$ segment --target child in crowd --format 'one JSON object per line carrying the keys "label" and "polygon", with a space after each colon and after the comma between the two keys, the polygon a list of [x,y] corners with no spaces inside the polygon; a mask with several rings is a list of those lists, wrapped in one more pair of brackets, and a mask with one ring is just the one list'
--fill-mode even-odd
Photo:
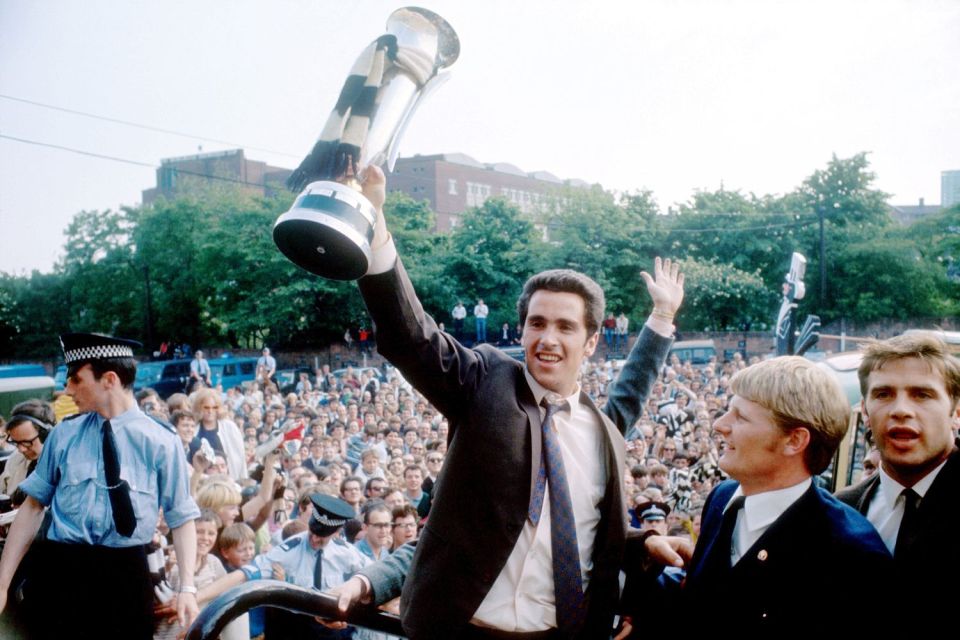
{"label": "child in crowd", "polygon": [[[206,586],[226,574],[224,566],[216,556],[210,553],[217,544],[217,533],[221,525],[220,519],[214,511],[205,508],[196,522],[197,556],[194,583],[198,589]],[[174,598],[156,612],[167,617],[158,621],[154,636],[154,640],[172,640],[185,630],[179,624],[176,617],[176,600]],[[177,592],[180,585],[178,566],[174,563],[168,579],[173,591]]]}

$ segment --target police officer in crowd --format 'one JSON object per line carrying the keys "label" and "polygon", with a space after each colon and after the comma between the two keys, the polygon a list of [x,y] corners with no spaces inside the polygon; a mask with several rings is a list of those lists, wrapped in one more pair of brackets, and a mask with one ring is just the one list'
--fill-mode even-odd
{"label": "police officer in crowd", "polygon": [[[200,594],[204,601],[248,580],[269,579],[281,579],[301,587],[327,591],[342,584],[347,578],[371,561],[339,534],[345,523],[355,517],[354,509],[342,499],[318,493],[310,496],[313,508],[308,525],[308,530],[290,537],[282,544],[255,558],[251,564],[218,580]],[[269,608],[267,612],[266,640],[295,640],[306,638],[313,640],[331,638],[351,638],[354,630],[350,627],[337,630],[326,627],[309,616],[295,614],[279,609]]]}
{"label": "police officer in crowd", "polygon": [[[18,594],[33,638],[151,638],[153,593],[144,548],[154,535],[161,507],[172,532],[182,582],[177,611],[182,626],[189,625],[198,613],[193,582],[197,534],[193,521],[200,513],[189,492],[187,465],[181,444],[173,431],[141,412],[132,392],[136,371],[133,349],[142,346],[134,341],[93,334],[72,333],[60,336],[68,375],[67,390],[82,413],[64,420],[48,437],[35,470],[20,486],[27,496],[10,531],[0,565],[0,613],[5,608],[13,575],[32,543],[35,551],[24,583]],[[35,540],[47,506],[51,523],[44,539]],[[50,611],[49,603],[56,603],[56,612]]]}

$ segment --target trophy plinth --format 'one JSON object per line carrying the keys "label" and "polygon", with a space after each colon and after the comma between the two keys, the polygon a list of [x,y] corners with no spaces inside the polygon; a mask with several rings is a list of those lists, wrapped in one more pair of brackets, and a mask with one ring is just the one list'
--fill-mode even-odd
{"label": "trophy plinth", "polygon": [[352,188],[336,182],[318,181],[310,184],[298,197],[289,211],[278,218],[273,229],[274,242],[285,256],[300,267],[318,276],[336,280],[357,280],[367,272],[371,257],[370,248],[376,215],[373,205],[360,193]]}

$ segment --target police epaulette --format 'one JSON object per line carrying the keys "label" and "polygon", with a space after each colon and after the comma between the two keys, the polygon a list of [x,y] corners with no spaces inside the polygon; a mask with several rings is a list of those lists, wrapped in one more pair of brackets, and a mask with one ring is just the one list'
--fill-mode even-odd
{"label": "police epaulette", "polygon": [[169,423],[165,421],[158,418],[151,414],[145,414],[149,418],[157,424],[165,429],[171,433],[176,434],[175,428]]}
{"label": "police epaulette", "polygon": [[284,551],[288,551],[292,550],[298,546],[302,542],[303,538],[301,537],[294,537],[281,544],[280,546]]}
{"label": "police epaulette", "polygon": [[72,414],[63,417],[60,421],[61,423],[79,417],[88,415],[93,412],[80,412]]}

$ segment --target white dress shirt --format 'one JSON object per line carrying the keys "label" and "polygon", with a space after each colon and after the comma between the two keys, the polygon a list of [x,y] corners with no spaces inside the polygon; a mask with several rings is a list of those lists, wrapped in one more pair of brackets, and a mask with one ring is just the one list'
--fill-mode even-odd
{"label": "white dress shirt", "polygon": [[[556,618],[551,539],[549,485],[545,494],[539,526],[534,526],[528,518],[506,564],[474,615],[472,623],[501,630],[526,632],[544,630],[556,627]],[[553,425],[558,435],[575,518],[584,591],[589,584],[595,536],[601,517],[599,506],[605,494],[607,475],[603,426],[590,408],[579,403],[579,386],[574,394],[564,399],[570,408],[554,413]],[[539,406],[547,391],[525,370],[526,379]],[[546,411],[541,406],[541,418]]]}
{"label": "white dress shirt", "polygon": [[[878,472],[880,476],[879,485],[871,499],[866,516],[869,521],[877,530],[891,554],[894,552],[898,535],[904,512],[905,500],[901,494],[906,487],[890,477],[883,469],[882,464]],[[947,461],[946,460],[911,487],[922,499]]]}
{"label": "white dress shirt", "polygon": [[[798,484],[782,489],[765,492],[746,497],[744,504],[737,518],[731,549],[731,566],[735,565],[781,515],[810,488],[813,478],[808,478]],[[742,489],[738,487],[725,508],[737,497],[743,495]]]}

